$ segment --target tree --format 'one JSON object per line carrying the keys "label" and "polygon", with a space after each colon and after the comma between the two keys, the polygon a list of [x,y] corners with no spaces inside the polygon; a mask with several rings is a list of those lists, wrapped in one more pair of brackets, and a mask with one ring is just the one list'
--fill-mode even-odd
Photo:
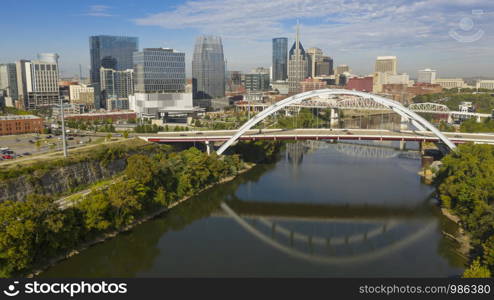
{"label": "tree", "polygon": [[480,260],[479,258],[476,258],[472,263],[464,272],[462,276],[464,278],[487,278],[491,277],[491,273],[487,267],[481,265]]}
{"label": "tree", "polygon": [[108,199],[113,208],[113,223],[116,228],[122,228],[132,223],[140,212],[143,206],[142,204],[144,196],[146,195],[146,188],[141,184],[134,180],[130,179],[111,186],[108,190]]}
{"label": "tree", "polygon": [[127,160],[127,166],[125,170],[125,175],[130,179],[132,179],[144,185],[150,184],[154,177],[157,172],[157,167],[152,160],[147,156],[140,154],[136,154],[131,156]]}
{"label": "tree", "polygon": [[123,137],[127,139],[129,135],[129,133],[126,129],[123,133]]}
{"label": "tree", "polygon": [[111,222],[109,221],[110,209],[110,205],[106,194],[102,192],[97,192],[93,191],[90,195],[78,203],[77,208],[81,210],[83,214],[84,225],[88,231],[96,232],[108,229],[111,225]]}

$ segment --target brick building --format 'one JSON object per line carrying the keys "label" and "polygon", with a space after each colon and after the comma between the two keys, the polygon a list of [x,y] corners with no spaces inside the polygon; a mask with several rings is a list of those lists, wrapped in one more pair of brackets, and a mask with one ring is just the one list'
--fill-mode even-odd
{"label": "brick building", "polygon": [[354,77],[349,79],[346,85],[346,89],[359,91],[366,92],[372,92],[373,90],[373,77],[368,76],[370,77]]}
{"label": "brick building", "polygon": [[8,116],[0,116],[0,135],[10,135],[28,133],[41,133],[44,127],[42,118],[32,115],[10,115]]}

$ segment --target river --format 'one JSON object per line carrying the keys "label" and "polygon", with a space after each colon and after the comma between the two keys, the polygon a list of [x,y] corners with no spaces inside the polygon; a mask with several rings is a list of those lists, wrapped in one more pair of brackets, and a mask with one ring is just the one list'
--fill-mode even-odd
{"label": "river", "polygon": [[[217,277],[243,276],[282,277],[448,277],[461,275],[465,261],[457,252],[458,245],[441,233],[445,232],[456,235],[457,226],[441,215],[431,195],[433,188],[422,183],[417,173],[421,167],[417,151],[399,151],[394,143],[371,143],[364,145],[353,143],[329,143],[313,141],[287,144],[276,163],[259,165],[230,182],[216,186],[200,194],[157,218],[136,227],[131,231],[92,247],[62,262],[42,273],[40,277]],[[409,142],[408,148],[416,146]]]}

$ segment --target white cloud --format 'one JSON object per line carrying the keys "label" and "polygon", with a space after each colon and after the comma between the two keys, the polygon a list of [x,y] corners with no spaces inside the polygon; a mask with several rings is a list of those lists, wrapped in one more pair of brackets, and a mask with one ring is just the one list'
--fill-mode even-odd
{"label": "white cloud", "polygon": [[115,15],[108,13],[108,11],[111,7],[110,6],[102,5],[93,5],[89,6],[89,11],[83,15],[97,17],[111,17]]}
{"label": "white cloud", "polygon": [[[222,35],[225,44],[243,41],[256,41],[267,48],[259,51],[267,54],[266,63],[270,60],[269,43],[272,37],[283,36],[293,37],[296,18],[301,20],[302,41],[306,47],[317,46],[331,54],[344,55],[347,51],[374,53],[404,53],[412,49],[424,49],[428,51],[448,51],[455,53],[466,51],[485,54],[494,43],[493,33],[488,30],[494,27],[492,15],[494,11],[494,1],[490,0],[270,0],[192,0],[167,11],[154,13],[134,20],[136,24],[146,26],[158,26],[169,29],[194,29],[201,33]],[[448,33],[452,29],[458,28],[460,20],[464,17],[471,17],[476,25],[472,32],[460,32],[465,35],[473,34],[479,28],[484,29],[485,33],[481,40],[468,44],[463,44],[451,38]],[[472,15],[473,9],[482,9],[484,13],[480,15]],[[242,55],[244,59],[248,59],[250,50],[246,49]]]}

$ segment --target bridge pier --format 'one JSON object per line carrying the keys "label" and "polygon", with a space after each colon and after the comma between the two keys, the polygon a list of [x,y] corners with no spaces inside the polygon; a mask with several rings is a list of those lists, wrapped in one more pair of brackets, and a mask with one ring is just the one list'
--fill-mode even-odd
{"label": "bridge pier", "polygon": [[452,114],[448,114],[447,124],[448,122],[448,124],[452,124],[453,123],[453,119]]}
{"label": "bridge pier", "polygon": [[331,128],[338,127],[339,123],[339,116],[337,110],[333,108],[331,108],[330,111],[330,126]]}
{"label": "bridge pier", "polygon": [[402,151],[406,150],[406,141],[402,140],[401,140],[399,144],[399,148],[401,152]]}
{"label": "bridge pier", "polygon": [[400,129],[401,130],[406,130],[408,129],[408,125],[409,119],[403,116],[401,116]]}
{"label": "bridge pier", "polygon": [[206,151],[209,156],[211,152],[211,146],[210,142],[206,140],[205,143],[206,147]]}
{"label": "bridge pier", "polygon": [[476,121],[477,123],[481,123],[481,120],[480,115],[477,115],[476,117]]}

